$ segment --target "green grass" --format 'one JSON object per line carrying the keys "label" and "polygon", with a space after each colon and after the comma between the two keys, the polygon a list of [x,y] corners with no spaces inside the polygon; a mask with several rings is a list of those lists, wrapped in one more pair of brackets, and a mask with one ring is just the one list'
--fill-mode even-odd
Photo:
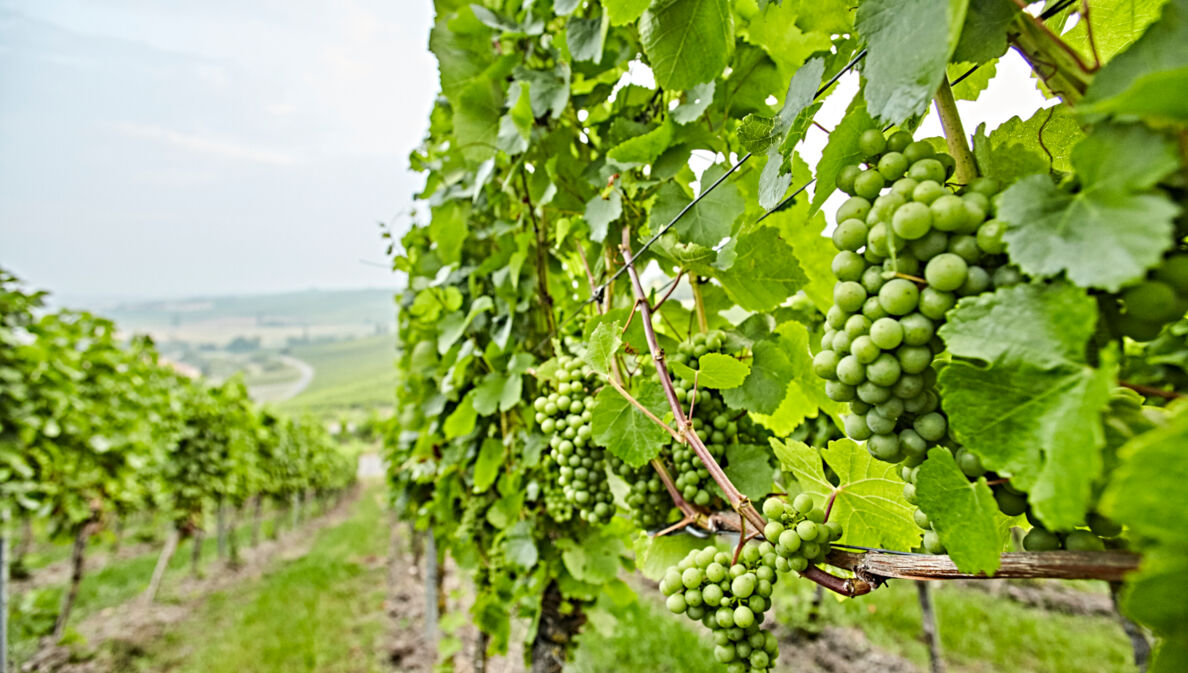
{"label": "green grass", "polygon": [[297,347],[291,350],[293,356],[310,364],[315,370],[314,378],[308,387],[299,395],[278,405],[284,411],[310,411],[320,413],[349,408],[384,407],[393,405],[395,386],[395,348],[392,335],[381,335],[371,337]]}
{"label": "green grass", "polygon": [[372,486],[354,506],[354,513],[344,524],[321,531],[308,555],[289,561],[260,578],[210,596],[189,620],[179,624],[151,644],[143,658],[127,666],[128,670],[218,673],[296,673],[304,671],[339,673],[383,670],[380,655],[384,626],[385,570],[382,561],[387,538],[379,487]]}
{"label": "green grass", "polygon": [[[1070,615],[1029,607],[984,593],[936,583],[933,594],[944,659],[950,670],[976,672],[1009,671],[1013,673],[1100,673],[1133,671],[1130,644],[1118,623],[1106,617]],[[821,609],[823,623],[859,627],[875,646],[907,658],[926,671],[928,663],[927,650],[921,639],[922,619],[915,588],[911,582],[894,582],[865,597],[839,602],[827,595]],[[775,608],[781,622],[791,625],[803,624],[814,587],[809,582],[785,581],[777,585]]]}
{"label": "green grass", "polygon": [[588,623],[579,639],[572,664],[565,669],[577,673],[619,673],[625,671],[647,671],[651,673],[721,673],[724,667],[714,659],[712,639],[698,624],[696,630],[688,627],[693,624],[683,617],[677,617],[643,593],[638,603],[626,608],[612,627],[600,629],[593,623]]}

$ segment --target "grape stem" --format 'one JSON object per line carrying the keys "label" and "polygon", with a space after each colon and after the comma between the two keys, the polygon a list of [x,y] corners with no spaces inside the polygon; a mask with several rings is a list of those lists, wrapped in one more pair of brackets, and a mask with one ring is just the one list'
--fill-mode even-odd
{"label": "grape stem", "polygon": [[1164,399],[1171,400],[1181,398],[1182,394],[1178,392],[1141,384],[1136,384],[1123,381],[1119,381],[1120,386],[1130,389],[1147,396],[1159,397]]}
{"label": "grape stem", "polygon": [[695,311],[699,330],[702,334],[708,332],[708,323],[704,300],[701,290],[701,283],[699,278],[695,274],[690,274],[689,279],[694,301]]}
{"label": "grape stem", "polygon": [[976,163],[968,143],[958,111],[951,85],[946,74],[943,78],[934,98],[935,106],[939,116],[949,151],[956,163],[954,178],[958,184],[969,185],[978,175]]}

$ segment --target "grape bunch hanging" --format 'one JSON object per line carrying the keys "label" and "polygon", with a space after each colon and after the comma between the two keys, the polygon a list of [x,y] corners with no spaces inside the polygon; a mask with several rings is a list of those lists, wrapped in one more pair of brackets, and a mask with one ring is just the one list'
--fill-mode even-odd
{"label": "grape bunch hanging", "polygon": [[[557,482],[566,501],[572,504],[581,519],[591,524],[606,523],[614,516],[615,508],[607,477],[605,451],[591,440],[591,406],[595,379],[593,371],[574,357],[560,355],[553,385],[554,389],[534,400],[535,418],[542,432],[549,437],[550,459],[556,464]],[[555,504],[550,510],[564,516],[563,509]]]}

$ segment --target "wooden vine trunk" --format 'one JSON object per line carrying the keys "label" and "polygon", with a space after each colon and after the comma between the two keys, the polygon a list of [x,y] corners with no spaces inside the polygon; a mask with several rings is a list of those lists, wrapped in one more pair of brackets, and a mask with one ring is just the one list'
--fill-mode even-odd
{"label": "wooden vine trunk", "polygon": [[564,600],[556,583],[552,581],[546,590],[542,599],[541,612],[536,634],[532,642],[531,655],[531,673],[560,673],[563,669],[573,640],[580,631],[586,620],[586,616],[580,604],[573,604],[572,611],[563,612]]}
{"label": "wooden vine trunk", "polygon": [[56,642],[63,637],[70,614],[76,601],[84,570],[85,548],[91,532],[93,521],[89,520],[77,526],[71,556],[71,578],[68,590],[64,596],[53,631],[53,638]]}

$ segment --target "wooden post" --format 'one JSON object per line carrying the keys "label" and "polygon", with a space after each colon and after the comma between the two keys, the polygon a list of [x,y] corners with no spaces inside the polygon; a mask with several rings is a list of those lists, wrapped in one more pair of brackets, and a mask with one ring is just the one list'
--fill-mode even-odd
{"label": "wooden post", "polygon": [[1119,595],[1122,588],[1122,582],[1110,582],[1111,599],[1122,627],[1131,642],[1136,669],[1140,673],[1147,673],[1151,651],[1151,646],[1141,628],[1120,612]]}
{"label": "wooden post", "polygon": [[250,541],[250,546],[254,548],[259,545],[263,518],[262,514],[263,498],[260,494],[254,497],[253,509],[254,508],[252,529]]}
{"label": "wooden post", "polygon": [[196,578],[200,576],[200,567],[202,548],[204,537],[203,531],[199,528],[195,528],[191,533],[191,538],[193,545],[191,551],[191,567],[190,572],[191,576]]}
{"label": "wooden post", "polygon": [[922,614],[923,635],[929,651],[930,664],[932,673],[944,673],[945,669],[942,657],[939,634],[934,607],[931,598],[931,585],[927,582],[917,582],[916,586]]}
{"label": "wooden post", "polygon": [[176,525],[171,525],[166,538],[165,545],[160,554],[148,587],[142,597],[142,603],[151,604],[155,599],[168,566],[178,547],[181,535]]}
{"label": "wooden post", "polygon": [[227,559],[227,537],[226,506],[224,497],[220,496],[217,501],[216,508],[216,523],[217,557],[221,562]]}
{"label": "wooden post", "polygon": [[10,521],[10,515],[7,509],[0,513],[0,673],[8,673],[8,641],[7,637],[8,625],[7,615],[8,611],[8,567],[9,563],[8,544],[8,528]]}
{"label": "wooden post", "polygon": [[564,613],[562,609],[563,598],[557,585],[554,581],[547,588],[542,598],[541,612],[536,633],[531,646],[531,673],[562,673],[573,640],[580,630],[585,621],[585,614],[580,605],[574,605],[572,612]]}
{"label": "wooden post", "polygon": [[437,645],[438,601],[437,591],[438,587],[438,580],[437,576],[438,570],[436,541],[431,527],[427,532],[426,552],[425,556],[426,564],[426,571],[424,575],[424,583],[426,592],[425,601],[425,637],[435,650]]}

